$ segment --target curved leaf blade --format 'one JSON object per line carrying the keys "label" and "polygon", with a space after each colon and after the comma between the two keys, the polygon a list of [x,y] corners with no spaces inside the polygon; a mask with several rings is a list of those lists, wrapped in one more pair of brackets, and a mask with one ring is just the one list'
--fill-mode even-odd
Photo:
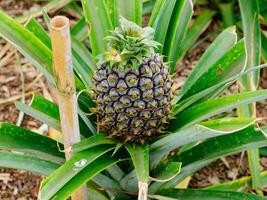
{"label": "curved leaf blade", "polygon": [[27,105],[23,103],[19,102],[15,102],[16,107],[20,110],[29,115],[52,127],[60,131],[61,129],[60,121],[60,117],[59,112],[58,105],[38,95],[34,94],[30,105]]}
{"label": "curved leaf blade", "polygon": [[135,144],[133,145],[127,145],[126,148],[130,155],[135,168],[136,174],[139,181],[148,181],[149,179],[149,145],[139,145]]}
{"label": "curved leaf blade", "polygon": [[249,91],[222,97],[214,99],[210,99],[204,102],[195,105],[179,113],[174,120],[172,120],[170,127],[171,130],[177,130],[182,127],[192,125],[204,120],[208,118],[226,111],[228,111],[241,105],[246,105],[251,103],[254,102],[263,100],[267,98],[267,90],[260,90],[256,91]]}
{"label": "curved leaf blade", "polygon": [[106,51],[106,43],[105,38],[110,35],[109,31],[113,30],[112,24],[109,16],[108,13],[105,0],[97,0],[99,1],[91,0],[84,0],[80,1],[82,2],[84,13],[86,20],[90,25],[90,30],[89,34],[93,55],[96,56]]}
{"label": "curved leaf blade", "polygon": [[200,144],[189,150],[175,156],[170,160],[184,163],[180,174],[173,179],[169,182],[164,184],[155,183],[151,186],[151,190],[154,192],[160,188],[173,187],[178,183],[191,174],[214,161],[222,156],[226,156],[242,151],[246,150],[249,148],[256,148],[266,146],[267,139],[265,135],[263,134],[261,130],[257,129],[254,125],[252,125],[238,132],[227,135],[219,136],[215,138],[210,139]]}
{"label": "curved leaf blade", "polygon": [[71,29],[71,35],[75,37],[77,40],[81,42],[81,41],[85,40],[88,36],[88,32],[89,32],[86,22],[84,15],[78,22],[74,25],[73,26]]}
{"label": "curved leaf blade", "polygon": [[[221,88],[226,88],[235,81],[239,79],[239,78],[243,76],[251,73],[255,70],[259,70],[266,67],[267,65],[267,64],[263,64],[263,65],[256,66],[252,69],[247,70],[240,73],[227,79],[220,82],[211,87],[204,90],[196,94],[189,97],[184,100],[182,100],[176,104],[174,108],[172,113],[174,117],[176,115],[187,108],[191,105],[197,102],[199,103],[200,102],[204,100],[208,97],[214,94],[218,94],[218,91],[221,91]],[[175,104],[175,100],[174,98],[173,104]],[[180,98],[179,96],[176,97]]]}
{"label": "curved leaf blade", "polygon": [[230,27],[230,28],[224,30],[212,43],[201,57],[199,61],[190,74],[182,88],[179,95],[182,96],[186,94],[192,87],[201,76],[203,74],[211,68],[217,61],[220,58],[231,48],[236,44],[237,39],[237,35],[234,27]]}
{"label": "curved leaf blade", "polygon": [[54,172],[42,182],[41,191],[40,196],[41,194],[41,199],[50,199],[56,194],[63,188],[68,186],[67,182],[69,182],[76,177],[88,166],[94,162],[95,160],[114,148],[113,146],[109,145],[105,146],[98,146],[79,152],[75,154],[64,164]]}
{"label": "curved leaf blade", "polygon": [[77,152],[94,147],[99,145],[106,144],[114,144],[115,146],[116,142],[114,140],[108,139],[106,135],[102,133],[98,133],[98,134],[92,136],[88,138],[81,141],[82,142],[77,143],[72,146],[74,152]]}
{"label": "curved leaf blade", "polygon": [[[239,4],[241,12],[242,22],[244,34],[246,50],[247,57],[246,68],[247,69],[251,68],[260,64],[261,54],[261,32],[259,18],[259,9],[258,0],[251,0],[245,1],[239,0]],[[259,71],[255,71],[253,75],[247,76],[241,79],[241,81],[245,89],[249,90],[257,88],[257,87],[259,83]]]}
{"label": "curved leaf blade", "polygon": [[252,118],[221,118],[223,119],[218,119],[207,121],[197,125],[186,128],[181,129],[176,132],[167,135],[159,139],[155,142],[151,144],[150,149],[150,159],[151,167],[154,168],[162,159],[165,156],[170,152],[184,145],[210,138],[219,136],[233,133],[241,129],[243,129],[254,122],[256,120]]}
{"label": "curved leaf blade", "polygon": [[0,10],[0,35],[4,38],[10,42],[27,58],[36,66],[38,70],[44,74],[52,84],[55,84],[55,81],[52,75],[52,54],[50,49],[32,33],[16,21]]}
{"label": "curved leaf blade", "polygon": [[189,22],[193,14],[193,4],[191,0],[179,0],[181,1],[176,1],[176,4],[174,10],[176,11],[172,13],[172,16],[167,34],[166,40],[164,46],[163,54],[167,56],[167,62],[171,62],[170,66],[170,70],[172,74],[174,72],[179,53],[181,51],[183,43],[183,40],[189,24]]}
{"label": "curved leaf blade", "polygon": [[126,0],[128,1],[122,0],[108,0],[107,3],[108,9],[109,7],[110,16],[112,20],[114,28],[119,26],[119,19],[121,15],[123,17],[130,21],[134,22],[139,25],[142,25],[142,11],[143,1],[141,0]]}
{"label": "curved leaf blade", "polygon": [[23,152],[27,152],[28,154],[35,155],[39,157],[44,159],[54,161],[52,162],[60,163],[64,162],[64,155],[63,153],[59,151],[58,146],[62,148],[63,150],[63,146],[55,141],[49,138],[20,127],[6,123],[1,122],[3,123],[0,123],[0,149],[5,150],[13,150]]}
{"label": "curved leaf blade", "polygon": [[55,170],[60,167],[60,164],[50,161],[38,158],[38,157],[27,154],[23,154],[14,152],[10,152],[0,151],[0,158],[1,156],[0,162],[0,166],[2,167],[18,169],[29,171],[35,173],[42,175],[47,176],[53,172]]}
{"label": "curved leaf blade", "polygon": [[183,95],[182,99],[188,98],[189,97],[216,84],[240,73],[244,70],[245,58],[245,54],[244,43],[241,39],[240,43],[239,41],[235,46],[230,49],[220,58],[206,71],[202,74],[201,75],[197,80],[195,79],[194,83],[187,92]]}
{"label": "curved leaf blade", "polygon": [[169,27],[169,23],[171,19],[173,10],[174,10],[175,5],[176,1],[161,0],[157,0],[159,1],[156,1],[156,4],[149,22],[150,26],[154,28],[155,29],[154,38],[157,41],[161,44],[156,51],[159,53],[162,53],[163,47],[167,34],[168,29]]}
{"label": "curved leaf blade", "polygon": [[184,37],[183,42],[182,49],[177,57],[177,61],[179,62],[190,48],[192,47],[200,36],[208,27],[212,20],[212,18],[215,14],[215,11],[214,11],[207,9],[203,9],[198,17],[190,22],[192,23],[189,27]]}
{"label": "curved leaf blade", "polygon": [[149,178],[152,179],[153,181],[160,182],[166,182],[172,179],[179,174],[181,169],[182,163],[180,162],[169,162],[165,164],[163,163],[162,163],[155,168],[152,172],[153,177]]}
{"label": "curved leaf blade", "polygon": [[[58,105],[48,100],[43,97],[36,94],[34,94],[30,105],[27,105],[20,102],[16,102],[15,104],[18,109],[33,117],[50,126],[56,129],[57,130],[61,131],[60,118]],[[85,124],[85,119],[81,118],[83,117],[82,114],[84,113],[79,113],[79,121],[80,131],[82,135],[87,136],[88,136],[89,128],[93,134],[94,133],[96,132],[94,127],[93,126],[90,121],[89,125]]]}
{"label": "curved leaf blade", "polygon": [[25,25],[26,28],[30,31],[40,40],[50,49],[52,49],[51,42],[50,38],[48,34],[41,25],[35,18],[31,18],[30,21],[29,19]]}
{"label": "curved leaf blade", "polygon": [[67,199],[73,192],[102,171],[111,166],[119,161],[120,160],[117,160],[107,156],[104,156],[100,157],[91,163],[86,167],[78,174],[74,177],[66,184],[56,193],[53,195],[52,199],[54,200],[58,200]]}

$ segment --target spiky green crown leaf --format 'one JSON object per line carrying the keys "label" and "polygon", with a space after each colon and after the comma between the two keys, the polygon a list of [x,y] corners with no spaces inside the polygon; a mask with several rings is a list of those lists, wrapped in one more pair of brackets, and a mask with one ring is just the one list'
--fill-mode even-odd
{"label": "spiky green crown leaf", "polygon": [[117,27],[112,33],[112,35],[106,38],[108,41],[108,49],[105,53],[101,54],[98,58],[98,63],[99,65],[103,64],[107,64],[108,67],[115,68],[122,70],[126,68],[124,67],[131,68],[137,68],[145,58],[149,58],[155,52],[154,49],[160,44],[153,40],[154,34],[154,29],[150,27],[143,28],[134,23],[127,20],[121,17],[120,20],[120,27]]}

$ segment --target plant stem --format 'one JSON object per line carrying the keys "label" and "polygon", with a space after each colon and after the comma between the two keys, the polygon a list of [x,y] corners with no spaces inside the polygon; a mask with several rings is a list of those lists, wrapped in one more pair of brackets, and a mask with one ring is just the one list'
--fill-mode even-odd
{"label": "plant stem", "polygon": [[[61,120],[61,124],[66,160],[70,159],[73,153],[71,147],[74,144],[80,141],[80,134],[78,121],[77,106],[77,98],[75,92],[76,92],[72,62],[71,45],[69,19],[65,17],[61,16],[55,16],[51,21],[51,34],[53,58],[53,64],[54,76],[56,81],[57,93],[60,115]],[[87,193],[86,188],[87,187],[83,186],[75,192],[72,196],[72,200],[87,200]]]}
{"label": "plant stem", "polygon": [[234,14],[234,2],[230,2],[226,3],[218,3],[219,8],[221,12],[223,23],[224,27],[226,28],[230,26],[234,25],[235,21]]}
{"label": "plant stem", "polygon": [[138,196],[138,200],[147,200],[148,192],[148,183],[143,181],[138,181],[138,185],[139,191]]}
{"label": "plant stem", "polygon": [[250,148],[252,149],[248,149],[247,153],[249,165],[249,169],[251,170],[251,176],[253,181],[252,182],[252,188],[256,190],[261,186],[260,166],[260,160],[259,153],[259,149],[255,148]]}

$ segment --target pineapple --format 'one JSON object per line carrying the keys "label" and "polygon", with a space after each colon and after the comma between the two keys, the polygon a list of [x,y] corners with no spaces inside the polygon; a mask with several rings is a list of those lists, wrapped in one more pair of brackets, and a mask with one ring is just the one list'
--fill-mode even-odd
{"label": "pineapple", "polygon": [[98,118],[98,125],[101,130],[107,132],[111,138],[118,139],[126,143],[130,142],[137,143],[143,143],[162,132],[170,117],[172,93],[171,89],[172,85],[172,79],[167,65],[163,63],[162,56],[155,53],[155,50],[159,44],[153,40],[153,36],[154,30],[149,27],[143,28],[134,23],[122,18],[120,20],[120,26],[113,31],[111,36],[107,38],[108,42],[108,47],[107,51],[98,57],[98,62],[97,69],[93,76],[93,98],[97,104],[94,110]]}

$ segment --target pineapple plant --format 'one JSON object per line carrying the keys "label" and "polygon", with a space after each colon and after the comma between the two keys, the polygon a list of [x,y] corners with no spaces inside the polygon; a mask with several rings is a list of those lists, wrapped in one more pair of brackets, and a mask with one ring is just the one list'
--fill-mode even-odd
{"label": "pineapple plant", "polygon": [[[230,197],[237,199],[264,199],[263,197],[251,194],[234,192],[240,189],[240,185],[250,184],[250,177],[230,184],[234,186],[229,192],[228,183],[203,190],[196,190],[176,188],[177,185],[197,171],[220,157],[236,153],[251,148],[266,146],[267,140],[262,130],[266,130],[266,127],[257,128],[256,117],[240,117],[219,115],[240,106],[267,99],[267,90],[246,91],[228,96],[218,96],[233,82],[266,66],[261,65],[245,70],[247,42],[242,39],[237,42],[237,34],[233,26],[222,31],[205,51],[180,90],[175,93],[172,89],[174,71],[177,64],[203,31],[199,24],[207,23],[215,13],[205,12],[196,19],[191,19],[193,14],[193,4],[191,0],[157,0],[155,4],[147,27],[141,27],[142,11],[151,2],[138,0],[133,1],[99,0],[82,0],[83,13],[82,18],[71,30],[72,58],[75,75],[76,89],[58,88],[57,83],[62,78],[60,73],[54,73],[53,66],[57,60],[52,58],[51,37],[33,17],[23,26],[0,10],[0,35],[9,41],[41,71],[54,89],[71,93],[79,92],[77,104],[79,119],[74,117],[75,124],[80,124],[73,134],[80,135],[82,139],[64,149],[64,140],[56,140],[4,122],[0,126],[0,166],[29,170],[45,176],[40,189],[40,199],[78,199],[154,199],[217,199],[224,200]],[[16,101],[16,106],[24,112],[40,120],[44,123],[64,133],[67,113],[63,113],[61,102],[55,103],[35,94],[30,106]],[[88,196],[79,197],[74,193],[83,186]],[[87,27],[86,21],[90,25],[89,38]],[[72,152],[66,157],[64,153]]]}

